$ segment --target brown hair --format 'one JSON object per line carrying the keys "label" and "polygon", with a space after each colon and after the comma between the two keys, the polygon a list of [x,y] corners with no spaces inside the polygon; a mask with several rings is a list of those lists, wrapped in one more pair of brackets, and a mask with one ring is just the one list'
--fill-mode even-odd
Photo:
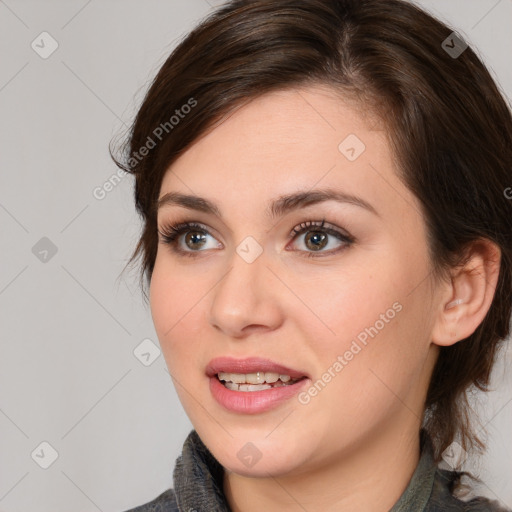
{"label": "brown hair", "polygon": [[156,203],[164,174],[174,160],[225,116],[257,96],[274,90],[301,85],[324,84],[363,102],[362,107],[381,115],[387,127],[400,178],[419,199],[428,230],[428,240],[434,277],[448,279],[449,269],[462,262],[470,243],[488,238],[501,249],[500,273],[493,301],[484,320],[470,337],[452,346],[441,347],[428,392],[424,427],[432,438],[436,461],[456,437],[465,449],[485,447],[473,430],[469,422],[467,392],[472,386],[486,391],[499,344],[508,336],[512,293],[512,201],[506,197],[505,190],[512,185],[512,120],[510,110],[484,65],[469,46],[456,58],[442,46],[453,30],[410,3],[398,0],[234,0],[215,11],[180,42],[162,66],[148,90],[123,147],[124,159],[112,157],[119,167],[135,176],[135,203],[143,222],[143,232],[129,263],[142,254],[140,281],[150,283],[158,246]]}

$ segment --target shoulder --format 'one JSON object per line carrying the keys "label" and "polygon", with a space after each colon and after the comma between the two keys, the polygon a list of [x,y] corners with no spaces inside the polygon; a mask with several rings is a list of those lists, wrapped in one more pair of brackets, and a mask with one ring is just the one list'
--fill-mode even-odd
{"label": "shoulder", "polygon": [[157,497],[152,501],[129,510],[124,512],[179,512],[174,491],[173,489],[168,489]]}
{"label": "shoulder", "polygon": [[451,491],[452,486],[457,473],[449,471],[438,469],[435,478],[430,500],[424,512],[512,512],[512,510],[506,508],[496,500],[492,500],[481,496],[475,497],[468,501],[463,501],[454,496]]}

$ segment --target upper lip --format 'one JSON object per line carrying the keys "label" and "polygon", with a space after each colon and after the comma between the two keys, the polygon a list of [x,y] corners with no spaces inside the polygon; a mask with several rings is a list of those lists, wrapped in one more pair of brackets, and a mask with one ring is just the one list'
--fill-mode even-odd
{"label": "upper lip", "polygon": [[237,359],[230,357],[219,357],[211,360],[208,364],[206,369],[206,373],[210,378],[221,372],[243,374],[255,373],[259,371],[270,372],[274,372],[283,375],[288,375],[293,379],[299,379],[303,377],[310,377],[303,371],[299,370],[295,370],[265,358],[254,357],[243,359]]}

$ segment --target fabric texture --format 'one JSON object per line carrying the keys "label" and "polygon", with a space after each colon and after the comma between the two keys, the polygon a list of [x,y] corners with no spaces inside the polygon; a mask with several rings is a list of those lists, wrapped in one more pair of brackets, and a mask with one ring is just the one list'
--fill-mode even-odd
{"label": "fabric texture", "polygon": [[[196,431],[192,429],[184,443],[182,453],[177,459],[173,475],[174,487],[165,491],[152,501],[125,512],[232,512],[223,493],[223,479],[224,469],[203,443]],[[389,512],[512,512],[495,501],[482,497],[474,498],[466,502],[453,497],[450,489],[458,474],[454,471],[448,471],[438,468],[433,459],[432,444],[426,433],[421,430],[421,456],[417,467],[405,491]]]}

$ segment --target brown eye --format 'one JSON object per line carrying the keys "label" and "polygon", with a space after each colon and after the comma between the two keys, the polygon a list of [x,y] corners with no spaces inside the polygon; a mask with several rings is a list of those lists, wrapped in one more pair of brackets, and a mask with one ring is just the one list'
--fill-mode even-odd
{"label": "brown eye", "polygon": [[209,236],[212,240],[216,239],[200,224],[187,222],[174,225],[165,225],[159,231],[161,238],[161,242],[170,246],[173,252],[182,255],[194,257],[200,253],[205,252],[202,248],[220,248],[221,244],[217,244],[211,243],[211,247],[207,247]]}
{"label": "brown eye", "polygon": [[309,231],[305,238],[307,247],[312,250],[319,250],[326,246],[327,244],[328,235],[324,233],[317,231]]}
{"label": "brown eye", "polygon": [[[299,248],[299,252],[304,253],[309,257],[322,256],[328,256],[346,248],[356,241],[354,238],[333,227],[324,227],[325,219],[321,222],[314,222],[310,221],[302,223],[292,231],[290,238],[299,239],[301,235],[305,235],[303,238],[303,244],[304,248]],[[322,250],[326,247],[337,241],[341,243],[328,250]]]}
{"label": "brown eye", "polygon": [[206,242],[206,236],[203,232],[193,231],[188,231],[184,239],[186,246],[194,250],[200,248],[204,246]]}

